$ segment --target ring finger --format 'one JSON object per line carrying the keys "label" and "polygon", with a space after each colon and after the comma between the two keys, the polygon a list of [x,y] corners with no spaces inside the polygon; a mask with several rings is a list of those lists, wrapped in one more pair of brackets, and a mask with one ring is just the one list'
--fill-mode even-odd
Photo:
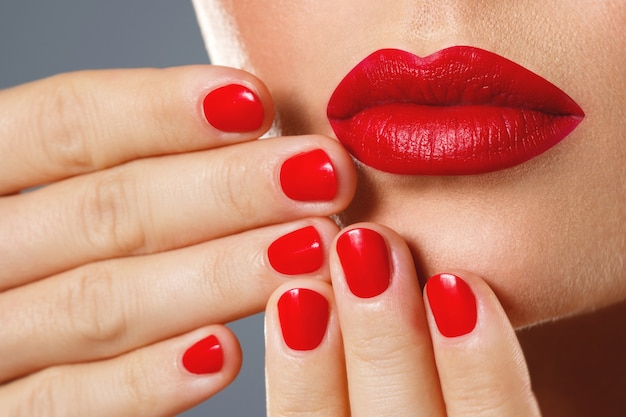
{"label": "ring finger", "polygon": [[[338,230],[333,222],[325,218],[313,218],[292,223],[268,227],[165,253],[117,259],[92,264],[0,294],[0,314],[3,331],[3,342],[0,346],[0,357],[11,357],[9,361],[0,361],[0,381],[11,379],[52,365],[88,361],[112,356],[207,324],[223,323],[261,311],[272,291],[295,273],[322,280],[328,277],[327,249]],[[287,251],[276,254],[277,247]]]}
{"label": "ring finger", "polygon": [[266,345],[267,413],[268,417],[280,417],[290,415],[324,417],[350,416],[341,337],[336,311],[334,307],[332,289],[327,283],[302,279],[281,286],[271,297],[266,312]]}

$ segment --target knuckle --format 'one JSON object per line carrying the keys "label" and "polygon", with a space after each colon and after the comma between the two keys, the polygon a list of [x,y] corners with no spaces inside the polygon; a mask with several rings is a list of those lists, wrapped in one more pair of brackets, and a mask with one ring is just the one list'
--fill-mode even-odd
{"label": "knuckle", "polygon": [[71,415],[66,406],[69,402],[63,400],[67,398],[69,391],[68,382],[62,373],[55,368],[49,368],[31,377],[23,395],[15,404],[16,408],[9,415],[15,417],[41,417],[63,415]]}
{"label": "knuckle", "polygon": [[82,231],[88,243],[94,248],[115,254],[133,254],[141,251],[145,246],[145,237],[140,220],[136,214],[136,205],[138,188],[135,178],[125,170],[119,169],[100,175],[85,187],[79,209],[81,213]]}
{"label": "knuckle", "polygon": [[241,299],[242,290],[234,284],[241,281],[235,278],[249,275],[250,271],[246,272],[238,269],[244,268],[243,263],[234,264],[228,252],[216,246],[212,256],[203,258],[201,262],[200,269],[201,273],[199,281],[206,299],[213,300],[219,300],[222,311],[231,311],[241,308],[241,303],[245,301]]}
{"label": "knuckle", "polygon": [[351,338],[346,347],[349,355],[357,362],[378,370],[382,374],[397,372],[401,372],[405,366],[404,359],[413,356],[415,351],[420,348],[407,342],[402,335],[396,334],[390,329],[377,334],[369,334],[361,335]]}
{"label": "knuckle", "polygon": [[280,403],[279,407],[280,411],[278,414],[284,417],[297,417],[334,415],[338,414],[337,405],[328,399],[328,396],[320,393],[315,393],[306,387],[302,387],[302,391],[281,394]]}
{"label": "knuckle", "polygon": [[42,153],[51,161],[51,165],[63,167],[64,171],[72,173],[79,173],[92,170],[95,164],[94,157],[89,148],[86,138],[97,134],[96,121],[94,116],[94,98],[89,88],[85,88],[77,74],[63,74],[51,78],[52,82],[49,93],[45,95],[43,100],[39,101],[36,108],[39,115],[37,130],[40,138],[54,137],[54,140],[41,140],[36,143],[42,147]]}
{"label": "knuckle", "polygon": [[[174,153],[183,152],[189,149],[189,139],[191,135],[185,133],[188,126],[180,122],[180,118],[172,116],[179,111],[178,107],[172,104],[177,102],[177,97],[169,90],[159,92],[155,94],[153,78],[150,76],[149,80],[141,84],[138,88],[138,92],[137,97],[151,97],[149,101],[143,100],[132,107],[141,109],[141,113],[136,115],[139,120],[149,120],[152,126],[151,130],[159,133],[160,142],[155,143],[153,146],[162,146],[162,149]],[[158,75],[166,76],[168,69],[148,69],[153,77]]]}
{"label": "knuckle", "polygon": [[460,416],[493,415],[508,415],[507,410],[508,406],[512,401],[510,393],[515,391],[503,391],[500,386],[496,386],[480,382],[478,384],[474,378],[467,377],[456,382],[461,386],[470,388],[453,390],[447,394],[447,402],[455,405],[456,410]]}
{"label": "knuckle", "polygon": [[127,322],[122,298],[117,294],[114,277],[111,272],[106,266],[99,264],[93,264],[92,266],[83,268],[76,280],[70,280],[61,293],[60,302],[68,312],[68,324],[73,335],[85,342],[98,344],[110,348],[111,343],[120,339],[126,334]]}
{"label": "knuckle", "polygon": [[215,166],[211,170],[207,175],[209,184],[214,191],[212,197],[220,213],[246,220],[257,217],[258,207],[258,203],[254,201],[253,196],[247,191],[245,185],[256,175],[251,171],[250,164],[236,156],[231,156],[229,160]]}
{"label": "knuckle", "polygon": [[371,364],[377,363],[380,361],[384,361],[389,355],[388,349],[379,343],[384,340],[384,337],[369,335],[362,335],[351,339],[349,346],[347,346],[350,356],[359,362]]}
{"label": "knuckle", "polygon": [[126,360],[122,366],[122,370],[120,375],[119,385],[122,389],[123,394],[126,398],[122,401],[129,406],[127,407],[133,410],[133,415],[153,415],[157,410],[152,409],[151,404],[154,404],[159,391],[158,387],[163,385],[162,381],[157,381],[155,373],[150,371],[153,369],[144,355],[137,355],[131,360]]}

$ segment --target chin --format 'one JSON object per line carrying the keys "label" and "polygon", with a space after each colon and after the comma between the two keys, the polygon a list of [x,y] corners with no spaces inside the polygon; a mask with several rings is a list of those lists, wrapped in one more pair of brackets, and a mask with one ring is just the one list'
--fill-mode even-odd
{"label": "chin", "polygon": [[[594,235],[595,224],[587,224],[586,218],[564,210],[570,203],[550,196],[551,188],[539,188],[530,183],[524,185],[522,172],[530,168],[522,166],[513,170],[482,176],[442,177],[426,177],[398,176],[374,170],[357,163],[359,174],[358,191],[351,205],[335,219],[342,226],[362,221],[380,223],[393,229],[405,239],[413,254],[418,275],[422,284],[428,277],[441,272],[459,270],[470,271],[484,278],[490,285],[503,305],[511,321],[517,329],[595,310],[626,298],[626,284],[615,278],[623,274],[623,265],[620,260],[619,230],[602,236]],[[607,245],[597,245],[598,240]]]}

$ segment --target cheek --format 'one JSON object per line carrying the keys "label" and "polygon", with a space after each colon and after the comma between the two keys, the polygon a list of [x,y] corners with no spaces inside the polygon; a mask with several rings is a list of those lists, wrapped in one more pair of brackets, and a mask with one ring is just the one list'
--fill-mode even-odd
{"label": "cheek", "polygon": [[[343,224],[372,220],[392,227],[408,240],[424,277],[450,269],[466,269],[482,275],[493,286],[515,324],[521,326],[588,310],[626,299],[626,273],[623,266],[626,249],[626,137],[622,127],[626,114],[626,80],[623,76],[625,36],[621,36],[626,7],[620,1],[593,8],[586,6],[549,9],[544,21],[551,23],[551,17],[570,12],[569,21],[579,26],[540,25],[541,31],[494,15],[490,22],[467,12],[466,43],[493,47],[515,59],[529,62],[540,73],[556,80],[584,107],[586,120],[560,145],[544,156],[502,173],[468,178],[403,178],[361,169],[356,199],[349,209],[339,216]],[[326,103],[334,87],[354,63],[373,50],[391,45],[417,49],[425,45],[416,28],[398,21],[398,7],[415,8],[415,2],[368,3],[356,9],[351,3],[326,0],[295,2],[290,1],[194,0],[202,16],[209,20],[202,26],[214,63],[239,67],[253,72],[267,84],[275,98],[281,134],[318,133],[333,135],[325,116]],[[452,38],[443,43],[458,43],[460,39]],[[557,39],[547,45],[545,38]]]}
{"label": "cheek", "polygon": [[282,0],[272,1],[218,0],[192,0],[198,17],[203,37],[213,64],[230,66],[247,70],[262,78],[268,84],[266,77],[270,80],[274,77],[279,80],[287,63],[294,58],[293,54],[299,47],[302,52],[302,44],[297,43],[293,37],[307,28],[298,26],[298,17],[305,7],[289,5],[289,1]]}

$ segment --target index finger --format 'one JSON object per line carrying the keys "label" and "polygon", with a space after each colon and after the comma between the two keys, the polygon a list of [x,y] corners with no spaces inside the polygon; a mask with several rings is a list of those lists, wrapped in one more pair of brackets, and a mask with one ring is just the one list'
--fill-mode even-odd
{"label": "index finger", "polygon": [[463,278],[457,275],[447,273],[434,276],[427,281],[425,291],[428,321],[430,325],[435,357],[448,417],[467,416],[513,416],[528,417],[541,415],[532,391],[530,379],[522,351],[512,327],[495,295],[484,281],[468,273],[463,273]]}
{"label": "index finger", "polygon": [[263,83],[251,74],[237,69],[213,66],[188,66],[175,68],[86,71],[59,75],[16,87],[0,92],[0,195],[14,193],[22,189],[118,165],[131,160],[152,156],[201,150],[257,138],[269,128],[273,117],[273,107],[270,95]]}

